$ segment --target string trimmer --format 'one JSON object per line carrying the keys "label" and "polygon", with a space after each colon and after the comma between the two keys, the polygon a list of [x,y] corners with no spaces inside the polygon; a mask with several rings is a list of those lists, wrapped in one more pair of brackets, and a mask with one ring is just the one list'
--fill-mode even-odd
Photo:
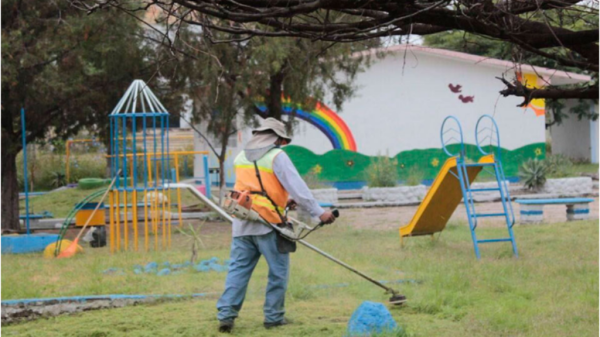
{"label": "string trimmer", "polygon": [[[270,223],[263,218],[256,211],[252,210],[252,200],[247,192],[240,193],[235,191],[231,194],[223,199],[223,210],[229,214],[239,219],[259,222],[276,230],[284,237],[291,241],[299,243],[349,270],[381,288],[392,295],[388,301],[394,305],[401,305],[406,301],[406,297],[399,294],[397,290],[386,286],[380,282],[314,246],[303,240],[310,234],[325,225],[323,222],[313,227],[293,218],[287,216],[287,207],[286,210],[287,226],[281,226]],[[333,210],[333,215],[337,218],[339,215],[339,210]]]}

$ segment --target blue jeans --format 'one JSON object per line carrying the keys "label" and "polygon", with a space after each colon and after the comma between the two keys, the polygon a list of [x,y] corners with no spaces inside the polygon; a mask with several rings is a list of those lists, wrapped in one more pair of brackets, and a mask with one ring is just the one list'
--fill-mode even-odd
{"label": "blue jeans", "polygon": [[218,314],[217,318],[221,321],[231,321],[235,319],[242,307],[251,275],[261,255],[264,255],[269,267],[268,281],[264,306],[265,322],[270,323],[281,321],[285,312],[284,307],[285,295],[289,274],[289,254],[281,254],[277,249],[277,234],[273,231],[265,235],[234,237],[231,245],[230,264],[226,280],[224,292],[217,303]]}

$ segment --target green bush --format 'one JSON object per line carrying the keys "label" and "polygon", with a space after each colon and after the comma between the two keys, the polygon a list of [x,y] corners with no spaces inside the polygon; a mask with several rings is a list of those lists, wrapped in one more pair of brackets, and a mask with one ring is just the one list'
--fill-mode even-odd
{"label": "green bush", "polygon": [[414,166],[409,169],[409,170],[407,178],[405,182],[406,187],[407,186],[416,186],[420,184],[421,184],[424,179],[424,171],[418,166]]}
{"label": "green bush", "polygon": [[330,186],[322,181],[319,177],[317,173],[312,170],[310,170],[307,174],[303,175],[303,179],[307,185],[310,189],[322,189],[329,188]]}
{"label": "green bush", "polygon": [[[55,188],[55,184],[61,181],[56,181],[56,172],[64,172],[65,168],[64,156],[59,154],[34,152],[33,150],[28,148],[28,179],[30,189],[37,190],[49,190]],[[17,157],[17,177],[20,189],[24,189],[23,182],[23,157],[21,152]]]}
{"label": "green bush", "polygon": [[569,172],[573,165],[573,162],[567,157],[561,154],[547,156],[544,162],[546,166],[547,174],[548,176],[558,178],[569,176]]}
{"label": "green bush", "polygon": [[397,185],[398,180],[397,163],[396,159],[392,159],[386,156],[377,156],[372,160],[370,164],[365,171],[367,184],[370,187],[393,187]]}
{"label": "green bush", "polygon": [[[34,155],[32,151],[28,151],[28,175],[30,187],[33,186],[33,190],[40,191],[53,189],[64,185],[68,183],[77,182],[79,179],[91,177],[100,178],[105,178],[106,174],[106,161],[103,155],[97,154],[84,154],[70,157],[70,174],[69,181],[66,181],[66,172],[65,155],[53,152],[45,151],[38,151]],[[20,189],[23,190],[23,158],[22,153],[17,156],[17,177]]]}
{"label": "green bush", "polygon": [[67,184],[65,172],[63,171],[56,171],[50,173],[51,177],[51,183],[53,188],[56,188],[64,186]]}
{"label": "green bush", "polygon": [[540,188],[545,184],[546,180],[547,170],[546,163],[537,159],[529,159],[520,166],[519,171],[519,176],[523,181],[523,183],[526,188],[536,190]]}
{"label": "green bush", "polygon": [[[181,155],[178,160],[179,162],[179,173],[180,179],[188,178],[194,176],[194,155]],[[202,160],[200,160],[201,165],[203,165]],[[203,172],[202,175],[204,174]]]}
{"label": "green bush", "polygon": [[70,172],[69,183],[79,181],[79,179],[92,177],[95,178],[106,178],[106,169],[107,161],[103,155],[95,154],[88,154],[84,155],[79,155],[75,157],[71,157],[70,162]]}

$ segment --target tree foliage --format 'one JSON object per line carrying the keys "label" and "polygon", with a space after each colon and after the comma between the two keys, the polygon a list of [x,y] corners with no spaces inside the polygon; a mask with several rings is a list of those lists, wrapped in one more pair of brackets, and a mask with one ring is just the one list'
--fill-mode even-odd
{"label": "tree foliage", "polygon": [[26,112],[26,141],[30,143],[50,137],[63,139],[75,134],[85,128],[94,133],[101,133],[108,124],[108,114],[133,79],[151,75],[154,70],[147,65],[149,49],[141,47],[140,39],[131,34],[141,29],[135,19],[110,7],[90,16],[62,1],[2,0],[2,115],[1,119],[2,151],[2,228],[18,229],[18,192],[15,161],[16,156],[21,150],[20,108],[24,108]]}
{"label": "tree foliage", "polygon": [[[465,32],[510,43],[517,51],[525,51],[566,66],[597,73],[599,69],[598,26],[598,2],[591,0],[522,0],[484,1],[462,0],[402,0],[398,1],[376,0],[372,1],[280,0],[247,0],[225,1],[199,0],[148,0],[146,4],[159,6],[178,22],[199,26],[208,31],[218,31],[236,34],[241,39],[257,36],[280,37],[286,36],[307,38],[313,40],[344,42],[353,42],[392,36],[423,35],[454,31]],[[524,105],[534,98],[598,98],[598,85],[594,82],[583,88],[542,89],[524,90],[516,82],[502,91],[502,95],[513,95],[525,97]],[[131,13],[148,7],[130,6],[128,0],[72,0],[91,13],[109,5]]]}

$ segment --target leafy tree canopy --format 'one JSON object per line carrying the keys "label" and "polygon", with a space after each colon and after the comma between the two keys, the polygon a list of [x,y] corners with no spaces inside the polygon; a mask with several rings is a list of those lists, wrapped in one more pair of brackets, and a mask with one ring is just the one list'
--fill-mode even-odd
{"label": "leafy tree canopy", "polygon": [[67,138],[84,129],[102,135],[108,124],[108,115],[132,80],[138,78],[150,78],[155,71],[152,50],[142,43],[139,23],[132,17],[115,9],[107,8],[91,16],[64,1],[2,0],[2,108],[1,125],[2,147],[2,228],[18,228],[18,192],[15,159],[21,148],[20,108],[24,108],[26,112],[26,139],[28,143],[51,138]]}

